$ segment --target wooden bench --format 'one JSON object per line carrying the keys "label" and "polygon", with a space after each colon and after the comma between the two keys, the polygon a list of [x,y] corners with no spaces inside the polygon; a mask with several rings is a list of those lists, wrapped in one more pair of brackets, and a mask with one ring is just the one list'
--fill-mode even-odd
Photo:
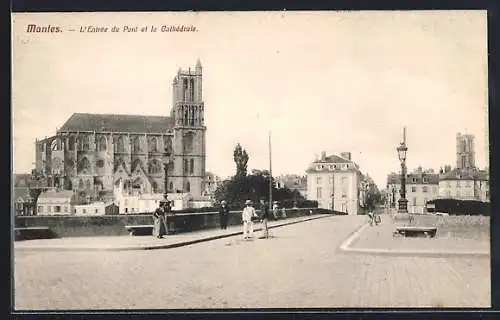
{"label": "wooden bench", "polygon": [[43,239],[47,239],[54,238],[54,235],[52,231],[49,227],[19,227],[14,229],[15,235],[15,240],[22,240]]}
{"label": "wooden bench", "polygon": [[426,237],[435,237],[435,236],[437,232],[437,227],[417,227],[413,226],[411,227],[398,227],[394,233],[395,235],[399,235],[411,237],[425,236]]}
{"label": "wooden bench", "polygon": [[154,225],[132,225],[130,226],[125,226],[126,230],[128,231],[130,235],[134,236],[143,235],[152,235]]}

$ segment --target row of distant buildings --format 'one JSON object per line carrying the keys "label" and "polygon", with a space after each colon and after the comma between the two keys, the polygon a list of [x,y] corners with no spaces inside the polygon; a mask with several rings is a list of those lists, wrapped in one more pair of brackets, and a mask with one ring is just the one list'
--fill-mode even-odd
{"label": "row of distant buildings", "polygon": [[[406,198],[408,201],[408,211],[414,213],[422,213],[426,211],[427,202],[432,200],[439,199],[473,200],[485,202],[490,201],[489,180],[489,171],[480,169],[475,166],[475,156],[474,135],[457,133],[456,140],[456,167],[453,168],[449,165],[445,165],[437,172],[431,169],[424,169],[420,167],[414,170],[406,175]],[[386,191],[387,195],[387,205],[392,206],[397,206],[397,203],[400,198],[401,184],[401,173],[392,173],[388,175]]]}
{"label": "row of distant buildings", "polygon": [[[39,215],[75,215],[79,216],[92,215],[119,214],[133,214],[145,212],[153,212],[164,198],[164,193],[142,193],[124,190],[123,181],[119,182],[117,186],[114,188],[112,196],[101,197],[93,201],[89,199],[78,199],[73,190],[65,190],[59,187],[55,187],[47,185],[46,181],[34,181],[31,174],[14,174],[13,179],[13,199],[14,211],[16,215]],[[203,197],[197,201],[193,201],[195,197],[188,193],[171,193],[167,195],[171,201],[174,209],[183,209],[198,205],[198,207],[207,206],[211,206],[215,191],[222,182],[221,178],[207,171],[204,184]],[[40,189],[41,193],[38,197],[35,210],[33,204],[33,198],[30,193],[30,189]]]}

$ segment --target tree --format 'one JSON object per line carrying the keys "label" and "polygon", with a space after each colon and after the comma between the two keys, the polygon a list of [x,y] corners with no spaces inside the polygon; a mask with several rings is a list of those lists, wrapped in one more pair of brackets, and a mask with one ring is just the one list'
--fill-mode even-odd
{"label": "tree", "polygon": [[239,143],[238,143],[235,148],[233,153],[233,157],[234,161],[236,164],[236,177],[245,177],[247,174],[247,165],[249,158],[248,154],[247,154],[246,150],[243,149]]}
{"label": "tree", "polygon": [[[270,175],[268,170],[252,170],[252,174],[245,176],[236,176],[220,185],[215,192],[215,197],[216,201],[220,201],[224,200],[228,201],[231,206],[240,207],[244,202],[244,201],[249,199],[255,202],[259,202],[262,198],[269,200],[269,183]],[[276,189],[274,179],[271,179],[273,199],[281,202],[286,201],[290,202],[290,207],[293,201],[303,201],[305,200],[301,194],[296,190],[293,191],[287,188]]]}

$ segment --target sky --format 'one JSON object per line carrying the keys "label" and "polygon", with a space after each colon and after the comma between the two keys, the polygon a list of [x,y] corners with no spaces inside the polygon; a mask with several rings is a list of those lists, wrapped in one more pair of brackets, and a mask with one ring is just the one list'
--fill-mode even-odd
{"label": "sky", "polygon": [[[96,13],[45,13],[13,14],[12,122],[13,142],[13,171],[17,173],[29,172],[34,166],[34,139],[53,135],[73,113],[169,115],[172,102],[172,81],[179,68],[193,68],[198,58],[203,66],[203,95],[207,133],[207,170],[223,177],[232,176],[235,171],[232,152],[238,142],[249,154],[248,170],[269,168],[268,134],[272,137],[272,174],[304,174],[307,167],[322,151],[334,155],[348,150],[364,174],[368,173],[381,189],[385,186],[388,173],[399,170],[396,148],[402,137],[402,128],[406,126],[408,150],[407,163],[409,171],[419,166],[437,170],[443,165],[456,163],[455,137],[458,131],[475,135],[476,165],[482,168],[488,166],[487,95],[487,30],[486,11],[436,11],[376,12],[352,12]],[[111,33],[79,33],[80,26],[114,26],[157,26],[159,32]],[[61,26],[63,33],[26,33],[26,25],[31,24]],[[197,32],[160,32],[162,25],[196,26]]]}

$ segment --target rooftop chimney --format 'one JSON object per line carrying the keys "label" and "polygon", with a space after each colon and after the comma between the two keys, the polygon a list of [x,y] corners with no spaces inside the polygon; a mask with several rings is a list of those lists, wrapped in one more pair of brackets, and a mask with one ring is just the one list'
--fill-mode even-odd
{"label": "rooftop chimney", "polygon": [[327,152],[323,151],[321,153],[321,159],[322,161],[326,160],[326,153]]}
{"label": "rooftop chimney", "polygon": [[350,161],[351,161],[351,152],[342,152],[341,155],[341,157]]}

